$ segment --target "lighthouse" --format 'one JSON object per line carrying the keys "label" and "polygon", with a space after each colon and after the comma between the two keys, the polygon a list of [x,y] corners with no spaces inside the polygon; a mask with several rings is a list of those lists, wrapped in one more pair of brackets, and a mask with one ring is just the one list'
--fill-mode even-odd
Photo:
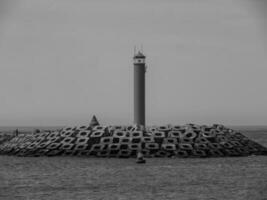
{"label": "lighthouse", "polygon": [[146,58],[142,52],[138,51],[139,52],[135,54],[133,58],[134,66],[134,124],[138,126],[145,126],[145,74],[146,70],[145,59]]}

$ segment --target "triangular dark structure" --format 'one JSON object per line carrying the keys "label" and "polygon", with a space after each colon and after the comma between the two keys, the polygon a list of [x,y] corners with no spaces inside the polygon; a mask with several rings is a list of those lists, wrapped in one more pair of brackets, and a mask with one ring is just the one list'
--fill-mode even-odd
{"label": "triangular dark structure", "polygon": [[91,120],[90,125],[91,127],[100,125],[95,115],[94,114]]}

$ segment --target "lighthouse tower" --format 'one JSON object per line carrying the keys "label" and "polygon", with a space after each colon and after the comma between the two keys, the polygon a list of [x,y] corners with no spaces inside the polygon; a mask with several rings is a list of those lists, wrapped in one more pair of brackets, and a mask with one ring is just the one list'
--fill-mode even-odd
{"label": "lighthouse tower", "polygon": [[146,70],[145,59],[146,58],[139,50],[139,52],[135,54],[133,58],[134,66],[134,124],[138,126],[145,126],[145,74]]}

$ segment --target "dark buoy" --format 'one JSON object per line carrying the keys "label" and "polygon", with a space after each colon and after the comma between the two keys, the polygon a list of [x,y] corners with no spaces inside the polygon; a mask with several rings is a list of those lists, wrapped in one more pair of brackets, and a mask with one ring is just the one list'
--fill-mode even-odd
{"label": "dark buoy", "polygon": [[17,128],[14,133],[15,133],[15,136],[18,136],[19,132]]}
{"label": "dark buoy", "polygon": [[146,163],[146,159],[145,161],[143,154],[140,152],[138,152],[137,157],[136,163],[138,164],[142,164]]}

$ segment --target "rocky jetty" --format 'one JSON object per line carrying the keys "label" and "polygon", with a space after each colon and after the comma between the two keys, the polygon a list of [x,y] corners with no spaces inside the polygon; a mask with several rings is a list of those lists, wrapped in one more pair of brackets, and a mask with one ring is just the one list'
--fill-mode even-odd
{"label": "rocky jetty", "polygon": [[226,127],[222,125],[216,125],[210,126],[190,124],[179,126],[157,126],[147,127],[142,129],[134,126],[103,126],[90,124],[89,126],[71,127],[66,127],[58,131],[34,133],[30,134],[19,134],[11,138],[0,144],[0,154],[22,156],[74,156],[117,157],[123,158],[136,157],[137,152],[141,152],[146,157],[179,157],[183,158],[190,157],[214,157],[237,156],[262,155],[267,155],[267,148],[251,140],[239,132]]}

